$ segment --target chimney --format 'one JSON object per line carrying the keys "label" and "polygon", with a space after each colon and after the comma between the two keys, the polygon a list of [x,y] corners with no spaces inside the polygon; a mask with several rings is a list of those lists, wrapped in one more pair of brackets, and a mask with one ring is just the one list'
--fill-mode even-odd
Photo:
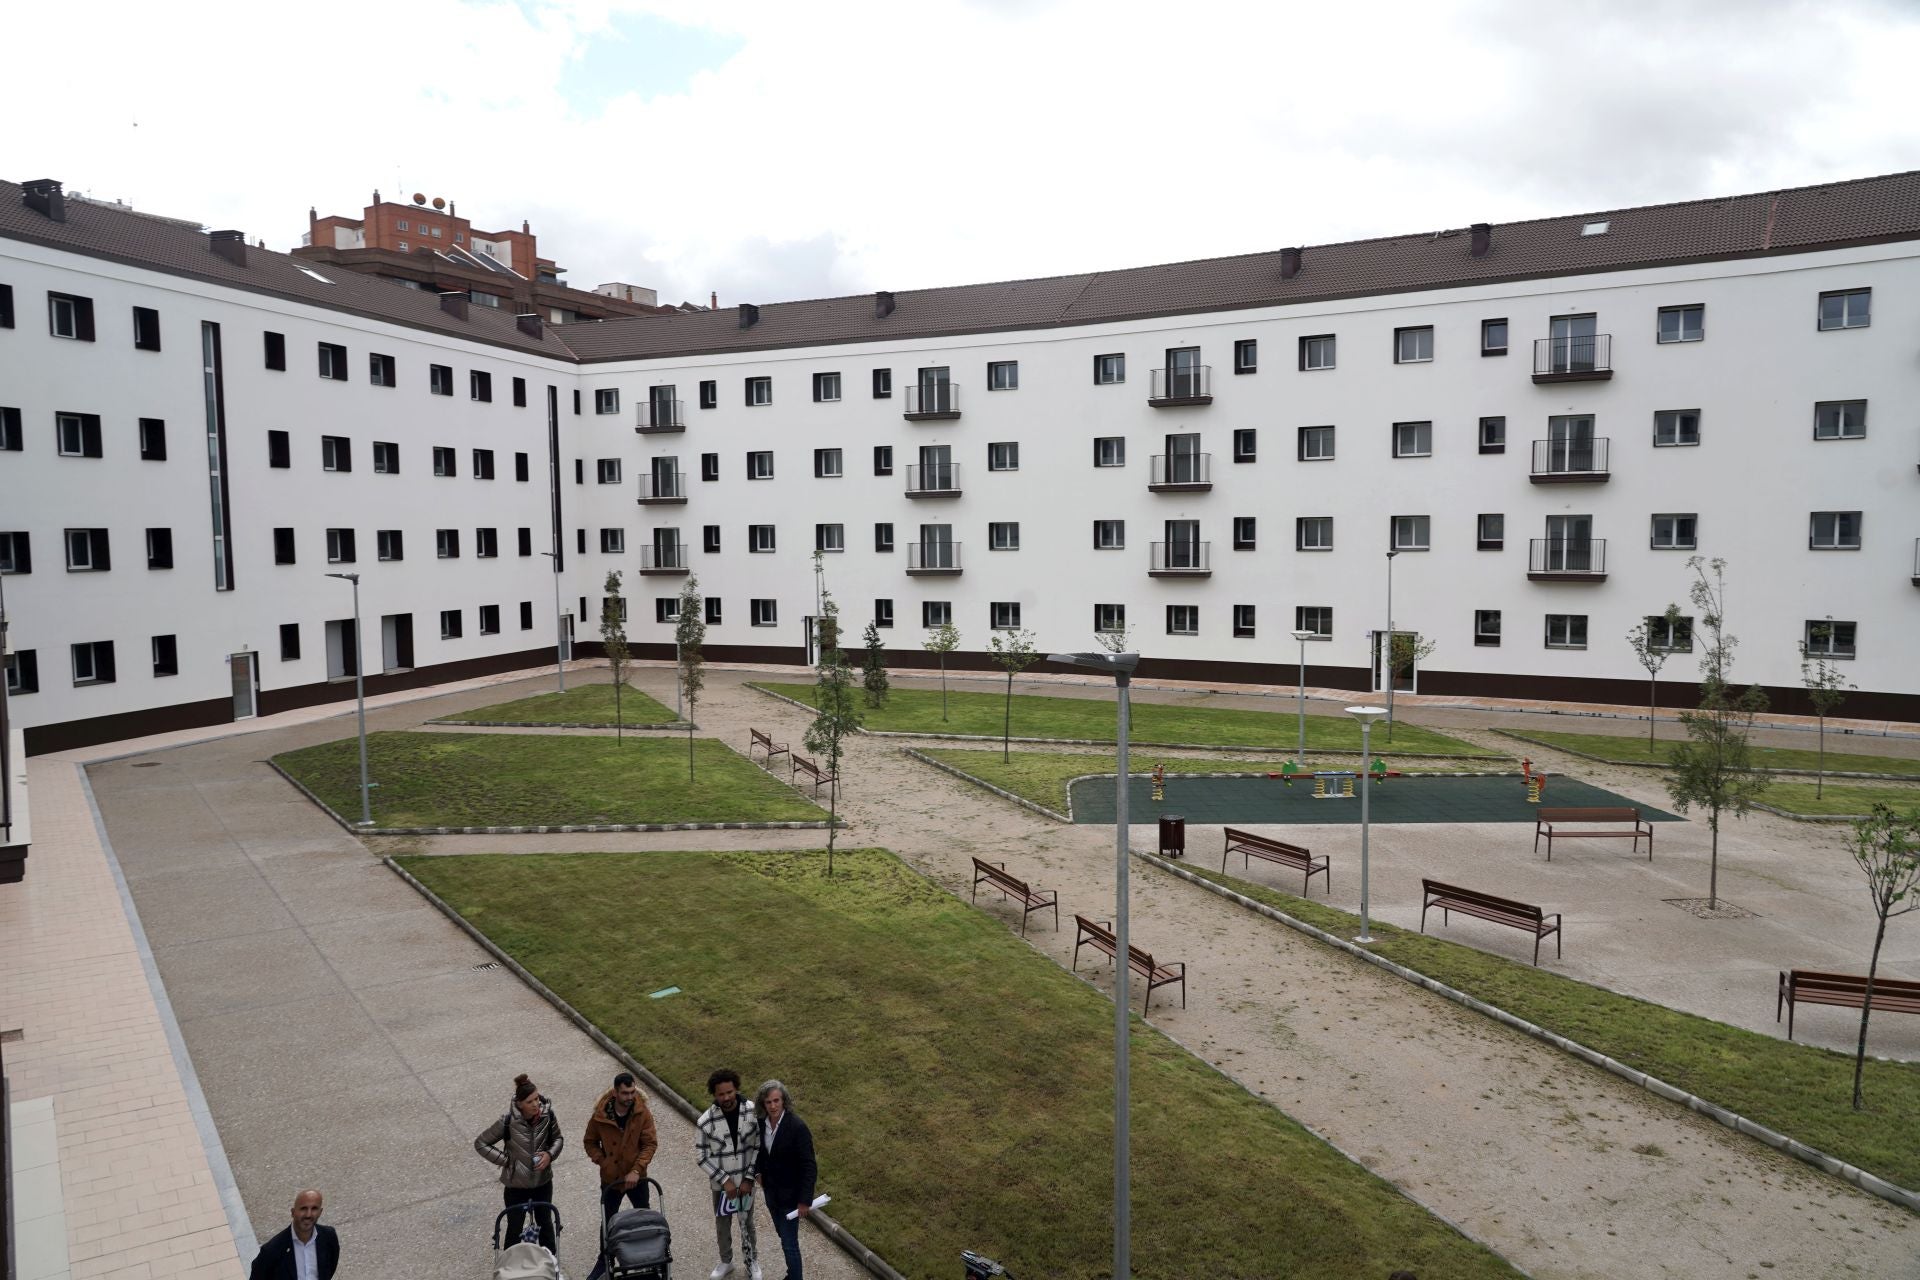
{"label": "chimney", "polygon": [[445,312],[463,321],[468,318],[469,296],[464,290],[439,293],[440,308]]}
{"label": "chimney", "polygon": [[1490,224],[1482,222],[1471,225],[1471,257],[1480,258],[1486,256],[1490,249],[1492,228]]}
{"label": "chimney", "polygon": [[457,205],[451,199],[448,204],[448,215],[451,217],[457,217]]}
{"label": "chimney", "polygon": [[739,316],[738,327],[743,330],[751,328],[759,322],[759,307],[754,304],[739,304]]}
{"label": "chimney", "polygon": [[209,247],[211,252],[236,266],[243,267],[247,265],[248,248],[244,239],[244,233],[238,230],[218,230],[209,232]]}
{"label": "chimney", "polygon": [[50,221],[64,223],[66,219],[66,210],[61,181],[52,179],[42,179],[23,183],[25,205],[46,216]]}
{"label": "chimney", "polygon": [[710,291],[710,305],[709,309],[717,311],[718,307],[717,300],[717,291]]}
{"label": "chimney", "polygon": [[1298,275],[1302,267],[1303,249],[1299,247],[1292,247],[1282,249],[1281,268],[1281,280],[1290,280]]}
{"label": "chimney", "polygon": [[876,320],[883,320],[892,314],[896,308],[895,294],[890,291],[876,291],[874,298],[874,312]]}
{"label": "chimney", "polygon": [[376,206],[381,203],[381,197],[378,189],[374,189],[372,195],[372,204]]}
{"label": "chimney", "polygon": [[520,332],[533,339],[540,339],[543,334],[543,325],[540,316],[536,313],[519,313],[515,315],[516,326]]}
{"label": "chimney", "polygon": [[530,226],[528,221],[523,219],[522,230],[522,234],[530,234]]}

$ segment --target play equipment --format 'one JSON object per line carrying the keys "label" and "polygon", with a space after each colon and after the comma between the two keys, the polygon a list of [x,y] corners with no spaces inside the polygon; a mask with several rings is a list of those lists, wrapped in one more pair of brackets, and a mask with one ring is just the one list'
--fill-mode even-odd
{"label": "play equipment", "polygon": [[1151,775],[1152,788],[1151,793],[1151,799],[1156,802],[1164,801],[1165,791],[1165,766],[1163,762],[1155,765]]}
{"label": "play equipment", "polygon": [[1526,790],[1527,803],[1539,805],[1543,792],[1545,775],[1532,771],[1530,758],[1522,758],[1522,775]]}
{"label": "play equipment", "polygon": [[[1355,796],[1355,782],[1358,775],[1352,771],[1323,771],[1314,773],[1314,786],[1313,799],[1349,799]],[[1332,790],[1329,784],[1338,781],[1339,790]]]}

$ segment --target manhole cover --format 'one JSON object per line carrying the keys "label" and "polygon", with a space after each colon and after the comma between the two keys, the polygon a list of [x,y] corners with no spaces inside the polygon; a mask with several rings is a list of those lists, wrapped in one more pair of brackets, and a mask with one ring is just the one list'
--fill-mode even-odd
{"label": "manhole cover", "polygon": [[1757,914],[1733,904],[1724,899],[1692,898],[1679,898],[1662,900],[1700,919],[1745,919],[1756,918]]}

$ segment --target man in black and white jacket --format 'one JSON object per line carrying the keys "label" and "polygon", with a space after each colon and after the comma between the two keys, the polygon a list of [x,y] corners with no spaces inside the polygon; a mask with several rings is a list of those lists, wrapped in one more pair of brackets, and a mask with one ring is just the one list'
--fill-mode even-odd
{"label": "man in black and white jacket", "polygon": [[[759,1117],[752,1101],[740,1097],[738,1073],[724,1068],[713,1072],[707,1085],[714,1102],[696,1121],[696,1157],[713,1190],[719,1263],[711,1273],[710,1280],[722,1280],[734,1272],[731,1223],[737,1220],[749,1280],[763,1280],[757,1257],[751,1197],[756,1182],[760,1143]],[[731,1201],[733,1212],[723,1212]]]}

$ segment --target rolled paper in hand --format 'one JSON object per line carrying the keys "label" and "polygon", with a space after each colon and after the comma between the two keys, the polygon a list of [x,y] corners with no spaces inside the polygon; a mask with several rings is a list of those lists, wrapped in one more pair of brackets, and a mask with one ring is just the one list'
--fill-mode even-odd
{"label": "rolled paper in hand", "polygon": [[[823,1194],[817,1197],[811,1202],[810,1209],[818,1209],[830,1202],[832,1196]],[[798,1216],[798,1209],[789,1212],[785,1217],[789,1220],[796,1220]]]}

